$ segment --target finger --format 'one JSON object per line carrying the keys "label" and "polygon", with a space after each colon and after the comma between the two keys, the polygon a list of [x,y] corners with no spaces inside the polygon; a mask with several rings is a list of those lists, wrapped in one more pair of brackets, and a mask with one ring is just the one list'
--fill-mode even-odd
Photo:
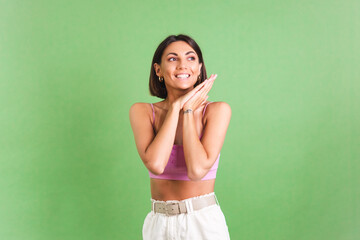
{"label": "finger", "polygon": [[196,86],[193,90],[194,91],[198,91],[208,82],[207,78],[206,80]]}
{"label": "finger", "polygon": [[217,76],[217,74],[212,74],[209,78],[208,80],[215,80]]}
{"label": "finger", "polygon": [[209,78],[204,80],[201,84],[204,84],[211,80],[215,77],[216,79],[216,74],[211,74]]}
{"label": "finger", "polygon": [[[209,79],[207,79],[203,82],[198,85],[188,93],[186,94],[185,101],[189,100],[190,98],[194,97],[194,95],[198,92],[202,92],[206,90],[208,85],[211,84],[212,86],[213,79],[214,81],[217,76],[216,74],[212,74]],[[209,88],[208,92],[210,90]]]}
{"label": "finger", "polygon": [[206,96],[204,101],[204,105],[205,104],[209,96]]}
{"label": "finger", "polygon": [[208,94],[208,93],[211,89],[213,85],[214,80],[212,80],[205,86],[204,87],[202,90],[202,91],[205,95]]}
{"label": "finger", "polygon": [[205,87],[193,95],[189,101],[190,101],[196,105],[201,105],[201,104],[204,100],[207,94],[206,93],[203,89],[205,89]]}
{"label": "finger", "polygon": [[201,105],[206,104],[206,102],[209,96],[205,96],[205,97],[202,103],[201,104]]}
{"label": "finger", "polygon": [[193,90],[196,90],[194,89],[198,90],[207,83],[209,79],[205,79],[202,83],[198,84]]}
{"label": "finger", "polygon": [[209,85],[204,86],[204,88],[200,91],[198,92],[201,92],[199,98],[203,101],[207,96],[211,88],[212,84],[212,83],[207,84]]}
{"label": "finger", "polygon": [[197,86],[198,88],[201,84],[202,86],[205,85],[211,81],[215,80],[217,76],[217,74],[211,74],[211,76],[209,78],[205,80]]}
{"label": "finger", "polygon": [[212,85],[217,76],[216,74],[214,75],[213,75],[207,80],[206,87],[209,87],[210,85],[210,89]]}
{"label": "finger", "polygon": [[187,95],[190,97],[194,95],[194,94],[202,89],[202,88],[209,82],[205,80],[205,81],[196,86],[196,87],[186,94]]}
{"label": "finger", "polygon": [[204,86],[201,90],[198,91],[196,95],[193,96],[196,97],[197,97],[201,99],[205,97],[207,95],[208,89],[209,86],[208,85]]}
{"label": "finger", "polygon": [[192,97],[200,99],[200,102],[202,102],[204,98],[205,98],[209,91],[211,87],[210,85],[212,85],[210,84],[206,86],[204,86],[204,88],[197,92],[197,94]]}

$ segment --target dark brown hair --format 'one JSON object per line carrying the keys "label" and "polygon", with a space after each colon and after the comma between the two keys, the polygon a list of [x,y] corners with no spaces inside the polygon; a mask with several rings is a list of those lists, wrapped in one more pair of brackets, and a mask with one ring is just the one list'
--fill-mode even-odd
{"label": "dark brown hair", "polygon": [[190,45],[194,49],[197,54],[199,59],[199,63],[202,64],[200,76],[200,80],[195,83],[194,87],[206,80],[207,76],[206,70],[202,55],[200,48],[196,42],[190,37],[182,34],[178,35],[171,35],[161,42],[157,48],[154,54],[151,66],[149,81],[150,95],[165,99],[167,96],[167,91],[165,85],[165,81],[160,82],[158,77],[155,72],[154,63],[161,64],[161,58],[166,47],[172,43],[178,41],[183,41]]}

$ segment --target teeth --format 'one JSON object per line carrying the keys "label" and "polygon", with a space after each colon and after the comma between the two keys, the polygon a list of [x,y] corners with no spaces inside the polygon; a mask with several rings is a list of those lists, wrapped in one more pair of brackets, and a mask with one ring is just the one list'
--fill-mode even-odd
{"label": "teeth", "polygon": [[179,74],[181,75],[176,75],[177,78],[187,78],[191,75],[187,74]]}

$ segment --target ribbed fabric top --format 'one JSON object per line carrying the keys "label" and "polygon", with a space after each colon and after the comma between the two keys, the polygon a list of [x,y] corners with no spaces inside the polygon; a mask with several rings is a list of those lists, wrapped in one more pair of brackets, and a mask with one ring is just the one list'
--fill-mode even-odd
{"label": "ribbed fabric top", "polygon": [[[162,179],[175,180],[183,180],[190,181],[187,175],[187,168],[186,164],[182,145],[173,145],[170,157],[166,166],[163,173],[159,175],[154,174],[149,171],[150,178]],[[201,180],[215,179],[218,167],[220,155],[219,153],[218,157],[212,167],[209,171]],[[153,126],[154,128],[155,117],[155,113],[154,108],[152,103],[151,105],[153,112]],[[205,105],[203,112],[203,116],[204,116],[206,108],[210,102]]]}

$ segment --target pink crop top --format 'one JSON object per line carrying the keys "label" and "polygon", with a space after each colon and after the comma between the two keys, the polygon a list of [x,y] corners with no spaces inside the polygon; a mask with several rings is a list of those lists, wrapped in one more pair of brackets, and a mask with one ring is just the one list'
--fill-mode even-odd
{"label": "pink crop top", "polygon": [[[190,181],[187,175],[187,169],[182,145],[174,145],[171,152],[170,157],[166,166],[163,173],[159,175],[154,174],[149,171],[150,178],[162,179],[175,180],[185,180]],[[216,174],[218,167],[219,162],[220,154],[219,154],[217,159],[212,167],[209,171],[201,180],[207,180],[216,178]],[[153,104],[151,105],[153,112],[153,128],[154,126],[155,118],[155,114]],[[210,102],[205,105],[203,112],[203,116],[204,116],[207,105],[212,102]]]}

